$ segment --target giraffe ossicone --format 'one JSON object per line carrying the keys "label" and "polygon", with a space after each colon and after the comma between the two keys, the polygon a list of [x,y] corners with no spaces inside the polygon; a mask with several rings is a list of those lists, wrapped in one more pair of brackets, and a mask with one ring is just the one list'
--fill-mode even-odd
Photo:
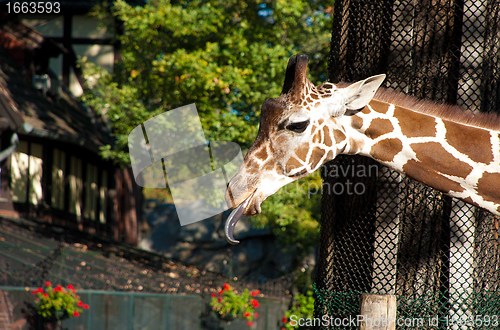
{"label": "giraffe ossicone", "polygon": [[297,55],[289,59],[282,91],[278,98],[268,99],[263,103],[258,134],[237,174],[229,182],[226,197],[227,203],[235,209],[226,222],[226,238],[231,245],[239,242],[233,239],[234,226],[241,214],[253,215],[261,212],[261,202],[285,185],[313,172],[326,162],[341,154],[361,154],[372,158],[421,182],[450,195],[486,209],[496,215],[500,215],[500,117],[493,116],[465,114],[453,107],[420,100],[380,88],[386,75],[375,75],[342,88],[328,82],[316,87],[307,78],[307,55]]}

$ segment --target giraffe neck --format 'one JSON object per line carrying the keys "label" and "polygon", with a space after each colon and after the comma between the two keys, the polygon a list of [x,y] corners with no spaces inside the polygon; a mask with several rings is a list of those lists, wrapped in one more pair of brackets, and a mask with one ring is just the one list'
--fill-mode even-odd
{"label": "giraffe neck", "polygon": [[500,140],[498,131],[477,127],[400,107],[389,103],[373,100],[367,107],[355,115],[343,117],[341,124],[346,138],[345,143],[339,151],[346,154],[359,154],[368,156],[392,168],[445,193],[489,210],[496,214],[500,214]]}

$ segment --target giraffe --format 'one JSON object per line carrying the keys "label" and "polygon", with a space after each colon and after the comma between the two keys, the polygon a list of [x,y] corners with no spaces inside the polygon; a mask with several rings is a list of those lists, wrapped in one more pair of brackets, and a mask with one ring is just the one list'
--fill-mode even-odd
{"label": "giraffe", "polygon": [[239,242],[233,238],[234,227],[242,214],[253,215],[261,212],[261,203],[285,185],[313,172],[326,162],[341,154],[358,154],[370,157],[387,166],[449,195],[485,209],[500,216],[500,117],[492,115],[465,113],[457,107],[422,100],[381,88],[385,75],[376,75],[343,87],[327,82],[317,87],[307,79],[308,56],[304,55],[291,56],[287,66],[283,88],[279,97],[266,100],[262,106],[259,130],[256,139],[245,156],[243,164],[227,185],[226,200],[234,210],[226,221],[225,230],[227,241],[233,245]]}

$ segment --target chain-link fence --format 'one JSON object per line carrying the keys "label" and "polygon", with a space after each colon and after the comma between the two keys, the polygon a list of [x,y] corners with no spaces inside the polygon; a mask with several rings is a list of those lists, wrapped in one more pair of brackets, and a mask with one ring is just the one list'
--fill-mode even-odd
{"label": "chain-link fence", "polygon": [[[328,315],[340,319],[360,314],[360,293],[395,294],[398,300],[397,329],[493,329],[500,321],[500,260],[499,217],[461,201],[451,198],[363,157],[343,156],[326,165],[323,175],[325,185],[363,185],[363,194],[338,195],[328,189],[323,189],[321,240],[316,282],[316,316]],[[500,112],[500,3],[495,0],[469,1],[462,0],[390,1],[337,0],[334,4],[332,47],[330,61],[330,77],[332,81],[355,81],[379,73],[387,73],[386,86],[419,97],[459,104],[467,111]],[[333,326],[329,328],[357,328],[353,326]],[[329,173],[348,173],[339,177]]]}
{"label": "chain-link fence", "polygon": [[45,281],[49,280],[66,285],[70,283],[87,290],[126,291],[162,294],[195,294],[208,296],[222,287],[223,283],[228,282],[240,292],[245,288],[258,289],[267,297],[289,299],[292,283],[292,278],[284,276],[264,282],[244,277],[230,277],[177,262],[158,254],[152,253],[123,244],[102,240],[94,236],[71,230],[22,219],[12,220],[0,216],[0,286],[35,287],[42,286]]}
{"label": "chain-link fence", "polygon": [[[82,311],[82,316],[63,320],[61,329],[72,330],[134,330],[138,329],[143,330],[183,329],[196,330],[239,330],[248,328],[245,320],[234,320],[230,322],[223,322],[209,312],[209,298],[198,295],[158,294],[150,293],[82,290],[78,290],[78,294],[82,301],[90,305],[90,309]],[[38,318],[33,310],[34,306],[34,299],[32,293],[20,287],[0,287],[0,317],[0,329],[41,329]],[[269,298],[259,298],[260,305],[258,309],[259,316],[253,329],[260,330],[274,329],[279,320],[284,308],[284,304],[281,300]],[[24,327],[18,325],[25,323]]]}

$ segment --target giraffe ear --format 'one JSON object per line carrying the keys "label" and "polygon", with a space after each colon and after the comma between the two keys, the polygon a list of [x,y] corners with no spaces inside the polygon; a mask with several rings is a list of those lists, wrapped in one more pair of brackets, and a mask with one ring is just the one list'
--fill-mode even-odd
{"label": "giraffe ear", "polygon": [[358,110],[364,108],[372,99],[378,89],[386,77],[385,73],[384,74],[376,75],[352,84],[349,86],[343,89],[345,100],[345,106],[347,110]]}
{"label": "giraffe ear", "polygon": [[292,88],[297,91],[301,91],[307,77],[307,73],[308,55],[295,55],[290,58],[286,69],[285,78],[281,94],[285,94],[289,93]]}

